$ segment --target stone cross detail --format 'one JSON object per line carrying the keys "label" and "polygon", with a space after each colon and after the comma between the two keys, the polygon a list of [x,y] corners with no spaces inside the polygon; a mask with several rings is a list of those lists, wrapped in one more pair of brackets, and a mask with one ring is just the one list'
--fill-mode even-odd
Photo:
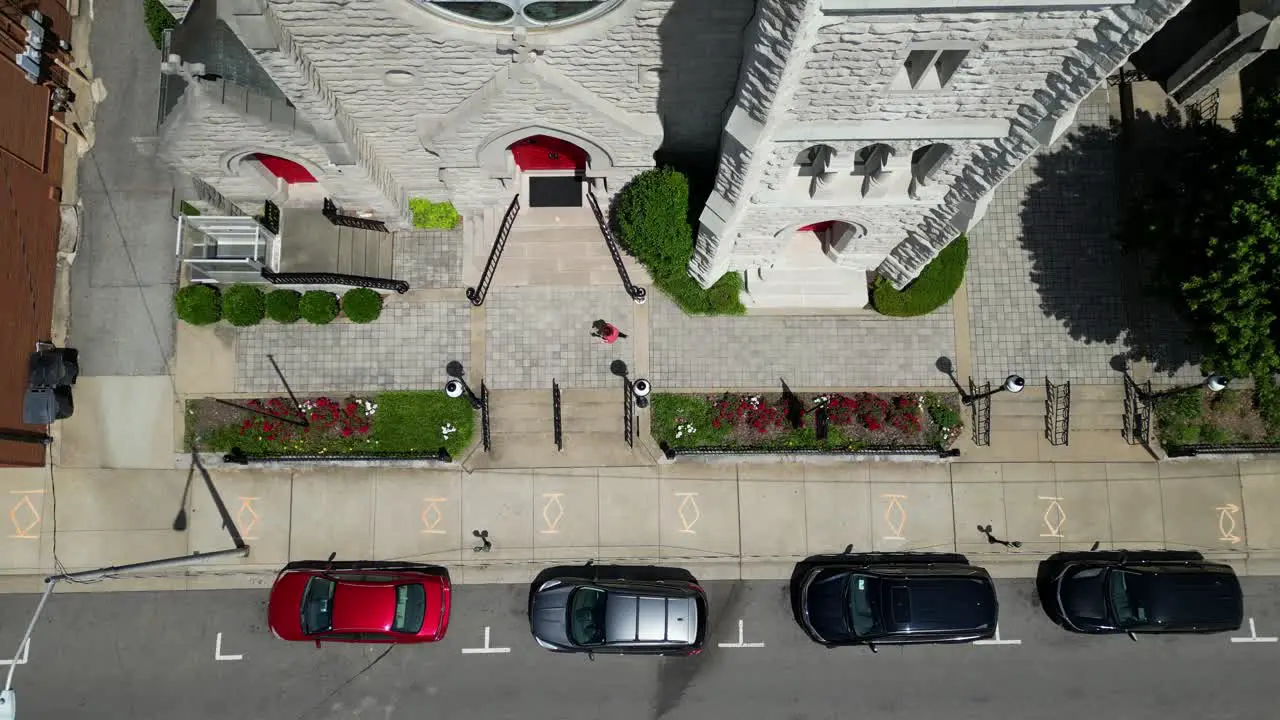
{"label": "stone cross detail", "polygon": [[502,40],[498,42],[497,47],[498,53],[511,54],[513,63],[525,63],[534,61],[541,49],[533,44],[528,38],[523,28],[517,28],[509,40]]}

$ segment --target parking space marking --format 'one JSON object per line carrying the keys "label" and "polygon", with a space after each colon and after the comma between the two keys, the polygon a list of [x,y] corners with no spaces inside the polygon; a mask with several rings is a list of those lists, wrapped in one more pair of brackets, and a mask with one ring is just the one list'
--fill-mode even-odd
{"label": "parking space marking", "polygon": [[1216,508],[1219,514],[1219,518],[1220,540],[1232,544],[1239,544],[1242,539],[1234,533],[1237,525],[1236,516],[1240,509],[1236,504],[1229,503]]}
{"label": "parking space marking", "polygon": [[682,525],[680,532],[688,534],[696,534],[694,527],[700,518],[701,514],[696,499],[698,492],[677,492],[673,494],[681,499],[677,509],[677,513]]}
{"label": "parking space marking", "polygon": [[40,535],[36,530],[40,524],[42,517],[31,500],[31,495],[42,495],[44,491],[40,489],[35,490],[22,490],[10,491],[10,495],[21,495],[20,499],[12,506],[9,515],[15,534],[8,536],[14,539],[29,539],[38,540]]}
{"label": "parking space marking", "polygon": [[1254,618],[1250,617],[1249,620],[1250,637],[1234,637],[1230,638],[1232,643],[1275,643],[1280,641],[1280,638],[1274,637],[1258,637]]}
{"label": "parking space marking", "polygon": [[23,665],[27,664],[29,657],[30,638],[27,641],[23,643],[15,663],[14,659],[8,658],[0,660],[0,666],[17,665]]}
{"label": "parking space marking", "polygon": [[891,535],[884,536],[883,540],[905,540],[904,531],[908,516],[903,502],[907,499],[907,495],[887,494],[882,494],[881,498],[887,501],[884,513],[884,519]]}
{"label": "parking space marking", "polygon": [[998,625],[995,632],[994,638],[990,639],[976,641],[971,644],[978,645],[1021,645],[1022,641],[1019,639],[1001,639],[999,627]]}
{"label": "parking space marking", "polygon": [[738,641],[735,643],[718,643],[718,647],[725,648],[764,648],[766,643],[758,642],[748,643],[744,642],[744,619],[738,619]]}
{"label": "parking space marking", "polygon": [[240,496],[241,506],[237,512],[236,523],[241,535],[244,540],[255,540],[258,538],[251,534],[256,528],[260,518],[253,507],[253,502],[260,498],[254,497],[248,497]]}
{"label": "parking space marking", "polygon": [[500,647],[496,648],[490,646],[490,626],[484,626],[484,648],[465,648],[461,649],[461,654],[503,654],[512,652],[510,647]]}
{"label": "parking space marking", "polygon": [[424,527],[421,534],[445,534],[446,530],[438,528],[444,518],[443,513],[439,506],[440,503],[447,502],[447,498],[424,498],[424,506],[421,512],[420,517]]}
{"label": "parking space marking", "polygon": [[538,531],[542,534],[558,534],[558,523],[563,519],[564,513],[564,506],[560,499],[565,493],[544,493],[543,495],[545,502],[542,515],[546,524],[546,529]]}
{"label": "parking space marking", "polygon": [[1049,502],[1042,519],[1049,533],[1040,533],[1041,538],[1063,538],[1062,529],[1067,519],[1067,515],[1060,503],[1064,498],[1058,497],[1039,496],[1040,500]]}
{"label": "parking space marking", "polygon": [[215,661],[238,661],[243,659],[243,654],[228,654],[224,655],[222,652],[222,633],[217,633],[215,641]]}

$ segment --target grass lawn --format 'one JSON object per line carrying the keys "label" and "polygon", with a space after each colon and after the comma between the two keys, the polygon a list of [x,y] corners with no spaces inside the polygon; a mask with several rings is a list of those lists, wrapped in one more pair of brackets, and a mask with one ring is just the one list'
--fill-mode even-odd
{"label": "grass lawn", "polygon": [[371,438],[379,452],[430,452],[444,447],[451,457],[458,457],[471,441],[476,422],[475,411],[467,398],[449,398],[443,391],[397,391],[381,393],[375,397],[378,407],[372,426]]}
{"label": "grass lawn", "polygon": [[919,276],[901,291],[897,290],[884,278],[878,278],[873,285],[871,294],[872,306],[877,312],[887,316],[906,317],[925,315],[941,307],[951,299],[964,280],[968,257],[968,244],[966,236],[961,235],[940,252],[922,271]]}

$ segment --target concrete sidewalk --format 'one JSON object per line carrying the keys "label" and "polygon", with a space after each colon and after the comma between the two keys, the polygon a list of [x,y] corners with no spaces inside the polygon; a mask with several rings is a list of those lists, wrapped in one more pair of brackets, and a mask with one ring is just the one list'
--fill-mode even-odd
{"label": "concrete sidewalk", "polygon": [[[960,550],[1001,577],[1030,576],[1043,555],[1063,549],[1086,549],[1096,540],[1104,547],[1195,549],[1232,563],[1245,575],[1280,572],[1280,462],[1274,461],[1100,464],[1038,463],[679,464],[635,469],[442,471],[417,469],[214,470],[214,483],[252,552],[248,558],[195,568],[189,575],[111,581],[83,588],[104,590],[264,586],[286,561],[327,557],[411,560],[449,565],[457,583],[525,582],[547,565],[595,560],[683,565],[705,579],[785,578],[796,560],[810,554],[838,551],[850,543],[859,550]],[[58,470],[17,471],[0,474],[0,497],[8,499],[10,526],[0,544],[5,591],[34,591],[39,576],[53,571],[55,485],[57,500],[57,557],[68,570],[91,568],[226,548],[232,545],[198,473],[190,493],[188,531],[171,530],[187,475],[186,470]],[[975,528],[991,523],[998,538],[1024,542],[1020,551],[989,544]],[[474,529],[488,530],[494,546],[490,553],[474,552]]]}

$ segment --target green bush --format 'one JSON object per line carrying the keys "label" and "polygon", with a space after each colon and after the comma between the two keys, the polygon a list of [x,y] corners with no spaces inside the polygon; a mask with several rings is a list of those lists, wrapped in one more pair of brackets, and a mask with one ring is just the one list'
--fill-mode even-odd
{"label": "green bush", "polygon": [[382,296],[375,291],[367,288],[355,288],[345,292],[340,303],[345,316],[353,322],[363,324],[370,323],[379,318],[383,303]]}
{"label": "green bush", "polygon": [[258,286],[240,283],[232,285],[222,293],[222,302],[223,318],[233,325],[241,327],[256,325],[261,322],[265,315],[265,295]]}
{"label": "green bush", "polygon": [[180,214],[188,216],[199,216],[203,213],[198,209],[184,200],[180,205]]}
{"label": "green bush", "polygon": [[177,21],[167,8],[158,0],[143,0],[144,10],[144,21],[157,49],[162,49],[163,31],[176,27]]}
{"label": "green bush", "polygon": [[291,324],[300,319],[301,315],[299,306],[301,295],[298,291],[286,289],[277,289],[268,293],[265,298],[266,316],[281,324]]}
{"label": "green bush", "polygon": [[424,229],[451,229],[457,226],[460,220],[460,215],[450,202],[444,202],[434,203],[424,198],[411,198],[408,203],[413,216],[413,224],[415,228]]}
{"label": "green bush", "polygon": [[884,278],[877,278],[872,288],[872,306],[878,312],[886,316],[907,317],[925,315],[939,308],[951,299],[963,281],[968,259],[967,236],[961,235],[939,253],[905,289],[898,291]]}
{"label": "green bush", "polygon": [[300,314],[302,318],[313,324],[322,325],[330,323],[337,317],[339,310],[338,298],[332,293],[326,291],[314,290],[303,294],[299,303]]}
{"label": "green bush", "polygon": [[747,312],[741,302],[742,281],[739,273],[726,273],[710,288],[704,289],[689,275],[687,267],[694,253],[694,235],[689,220],[689,185],[685,175],[669,167],[642,172],[619,192],[614,208],[618,239],[623,248],[645,266],[657,287],[672,299],[686,314],[719,315],[741,315]]}
{"label": "green bush", "polygon": [[193,284],[181,288],[176,292],[174,298],[175,310],[178,318],[189,324],[199,326],[208,325],[218,322],[222,316],[222,303],[220,294],[215,286],[204,284]]}

